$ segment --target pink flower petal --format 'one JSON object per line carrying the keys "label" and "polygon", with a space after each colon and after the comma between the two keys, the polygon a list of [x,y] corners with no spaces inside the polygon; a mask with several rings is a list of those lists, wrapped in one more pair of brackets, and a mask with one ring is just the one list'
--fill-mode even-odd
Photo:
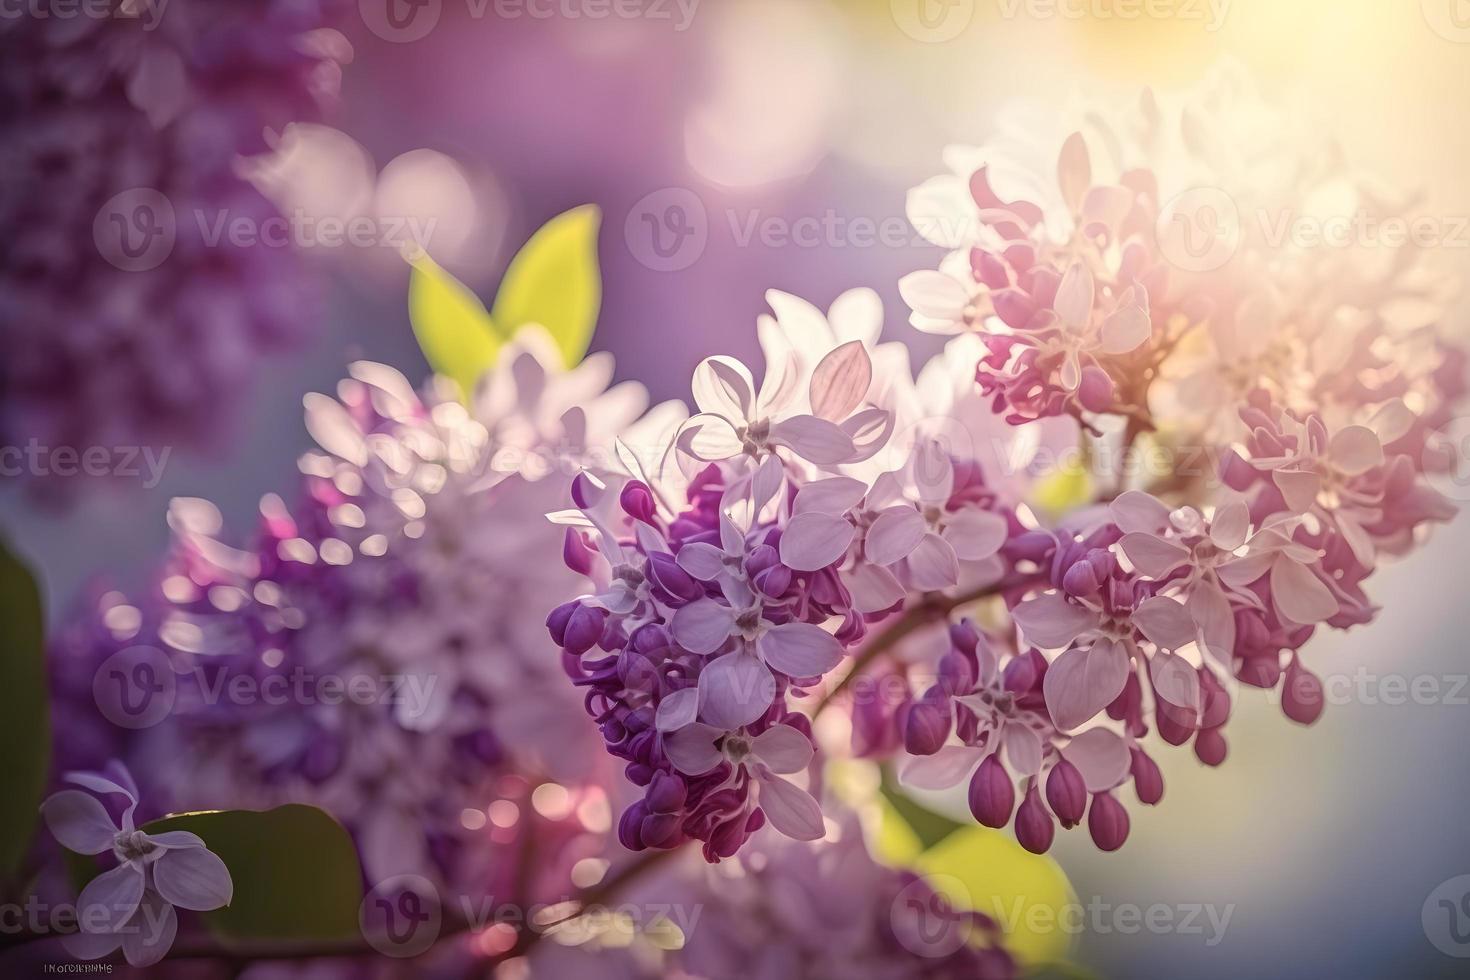
{"label": "pink flower petal", "polygon": [[715,741],[726,732],[721,729],[697,722],[662,736],[662,749],[672,764],[682,773],[693,776],[704,774],[718,766],[724,757],[715,746]]}
{"label": "pink flower petal", "polygon": [[1112,501],[1109,508],[1112,518],[1119,528],[1126,533],[1146,533],[1155,535],[1169,524],[1169,507],[1145,491],[1127,490]]}
{"label": "pink flower petal", "polygon": [[927,532],[927,525],[923,517],[911,504],[900,504],[882,511],[872,523],[864,543],[864,555],[868,561],[880,566],[890,565],[909,556],[919,544]]}
{"label": "pink flower petal", "polygon": [[781,535],[779,550],[781,562],[797,571],[816,571],[840,561],[846,553],[856,533],[855,526],[844,518],[814,511],[794,515]]}
{"label": "pink flower petal", "polygon": [[776,773],[787,774],[799,772],[806,769],[814,756],[814,746],[808,737],[791,725],[777,724],[758,735],[752,742],[752,752],[760,762]]}
{"label": "pink flower petal", "polygon": [[1328,456],[1334,466],[1341,472],[1351,476],[1361,474],[1384,463],[1384,453],[1377,435],[1366,426],[1354,425],[1343,428],[1332,436],[1329,446]]}
{"label": "pink flower petal", "polygon": [[205,847],[186,847],[169,850],[153,863],[154,885],[159,894],[173,906],[199,911],[209,911],[229,904],[233,895],[233,885],[229,870],[219,857]]}
{"label": "pink flower petal", "polygon": [[868,486],[861,481],[846,477],[834,477],[804,484],[796,495],[792,511],[796,514],[814,512],[836,516],[844,516],[863,499]]}
{"label": "pink flower petal", "polygon": [[1027,642],[1044,649],[1058,649],[1068,646],[1084,632],[1097,626],[1098,620],[1097,614],[1091,610],[1068,600],[1060,592],[1053,592],[1021,602],[1011,613]]}
{"label": "pink flower petal", "polygon": [[1123,691],[1130,668],[1129,654],[1123,644],[1107,639],[1100,639],[1090,647],[1069,649],[1050,664],[1044,678],[1043,691],[1047,707],[1057,728],[1063,731],[1075,730],[1105,708]]}
{"label": "pink flower petal", "polygon": [[694,722],[698,714],[699,697],[697,688],[683,688],[664,696],[659,702],[655,717],[655,728],[661,732],[676,731]]}
{"label": "pink flower petal", "polygon": [[1314,505],[1321,488],[1320,478],[1314,473],[1302,471],[1275,470],[1272,474],[1273,480],[1283,497],[1288,507],[1295,513],[1305,513]]}
{"label": "pink flower petal", "polygon": [[898,283],[900,295],[910,308],[924,317],[939,320],[957,320],[970,300],[969,291],[955,278],[934,270],[923,270],[904,276]]}
{"label": "pink flower petal", "polygon": [[1146,600],[1133,612],[1132,623],[1152,642],[1166,650],[1177,650],[1193,642],[1195,638],[1195,622],[1183,604],[1175,599],[1157,595]]}
{"label": "pink flower petal", "polygon": [[1147,532],[1131,532],[1124,535],[1119,544],[1125,555],[1141,575],[1151,579],[1162,579],[1189,561],[1189,552],[1182,546]]}
{"label": "pink flower petal", "polygon": [[1063,323],[1072,327],[1085,327],[1091,318],[1095,294],[1095,283],[1092,274],[1082,262],[1076,262],[1071,265],[1058,288],[1053,308]]}
{"label": "pink flower petal", "polygon": [[726,356],[708,357],[695,368],[692,384],[692,394],[700,412],[714,414],[732,420],[749,419],[754,401],[754,384],[749,370],[736,359]]}
{"label": "pink flower petal", "polygon": [[742,452],[744,447],[734,427],[722,417],[707,414],[695,416],[688,421],[678,438],[678,444],[684,451],[703,461],[716,461],[730,458]]}
{"label": "pink flower petal", "polygon": [[1194,587],[1187,602],[1190,613],[1202,634],[1206,651],[1224,665],[1229,666],[1232,660],[1236,637],[1236,625],[1229,599],[1219,587],[1209,582],[1201,582]]}
{"label": "pink flower petal", "polygon": [[1088,791],[1092,793],[1105,792],[1121,784],[1129,773],[1131,760],[1128,746],[1120,736],[1105,728],[1093,728],[1079,734],[1061,751],[1064,758],[1079,770]]}
{"label": "pink flower petal", "polygon": [[1136,306],[1124,306],[1109,316],[1104,323],[1101,332],[1101,352],[1110,355],[1120,355],[1134,351],[1149,340],[1151,333],[1151,324],[1148,312]]}
{"label": "pink flower petal", "polygon": [[1217,509],[1210,526],[1210,537],[1213,544],[1224,551],[1233,552],[1246,542],[1250,521],[1248,506],[1241,500],[1237,498],[1231,500]]}
{"label": "pink flower petal", "polygon": [[874,564],[860,563],[853,568],[842,573],[842,578],[848,589],[853,601],[853,608],[860,613],[875,613],[889,608],[904,598],[906,593],[896,576],[890,570]]}
{"label": "pink flower petal", "polygon": [[960,561],[979,561],[992,557],[1006,541],[1009,529],[1006,519],[1000,515],[987,511],[967,508],[947,516],[942,536],[951,545]]}
{"label": "pink flower petal", "polygon": [[709,723],[725,730],[735,730],[753,722],[768,709],[775,695],[776,681],[769,667],[748,650],[743,649],[722,656],[707,665],[700,674],[698,682],[702,715]]}
{"label": "pink flower petal", "polygon": [[1031,776],[1039,773],[1042,763],[1042,743],[1039,735],[1029,727],[1018,722],[1006,722],[1002,732],[1006,758],[1012,770],[1019,776]]}
{"label": "pink flower petal", "polygon": [[1327,620],[1339,612],[1339,603],[1325,584],[1305,566],[1281,555],[1271,567],[1270,580],[1272,596],[1277,609],[1283,617],[1295,623],[1309,625]]}
{"label": "pink flower petal", "polygon": [[854,455],[853,440],[835,423],[809,415],[799,415],[774,424],[771,429],[769,440],[773,444],[785,446],[797,455],[817,465],[834,465],[846,462]]}
{"label": "pink flower petal", "polygon": [[758,781],[760,787],[758,803],[773,827],[781,833],[795,840],[806,841],[821,839],[825,834],[825,826],[819,804],[810,794],[787,781],[775,776],[761,776]]}
{"label": "pink flower petal", "polygon": [[123,863],[101,874],[86,885],[77,901],[77,911],[80,927],[89,932],[118,932],[133,915],[142,899],[144,890],[144,872],[142,867],[131,863]]}
{"label": "pink flower petal", "polygon": [[693,542],[682,546],[676,557],[676,561],[680,568],[696,579],[707,582],[716,580],[725,569],[725,553],[714,545],[704,542]]}
{"label": "pink flower petal", "polygon": [[1183,658],[1161,650],[1149,660],[1150,676],[1155,690],[1160,698],[1174,706],[1196,712],[1200,709],[1200,689],[1198,675],[1193,667]]}
{"label": "pink flower petal", "polygon": [[818,417],[835,422],[843,420],[864,401],[872,380],[872,368],[871,359],[861,341],[854,340],[836,348],[826,355],[814,370],[809,389],[812,412]]}
{"label": "pink flower petal", "polygon": [[794,678],[819,677],[834,667],[842,660],[843,648],[835,637],[818,626],[805,623],[790,623],[771,627],[758,640],[759,653],[769,666]]}
{"label": "pink flower petal", "polygon": [[938,534],[926,533],[920,543],[908,557],[905,563],[908,579],[913,588],[922,591],[936,591],[954,586],[958,581],[959,571],[958,560],[952,547]]}
{"label": "pink flower petal", "polygon": [[701,599],[682,607],[675,612],[670,625],[672,636],[680,646],[692,653],[704,655],[718,650],[727,640],[734,625],[734,613],[732,609],[712,599]]}
{"label": "pink flower petal", "polygon": [[943,790],[958,785],[966,779],[983,757],[983,750],[967,745],[941,747],[938,752],[928,756],[912,756],[905,762],[899,776],[900,784],[923,790]]}

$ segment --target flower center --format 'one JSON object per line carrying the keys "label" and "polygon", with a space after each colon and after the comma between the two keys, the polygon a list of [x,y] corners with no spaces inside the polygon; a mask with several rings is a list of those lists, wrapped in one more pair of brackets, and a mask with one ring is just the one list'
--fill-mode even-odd
{"label": "flower center", "polygon": [[722,751],[731,762],[738,764],[750,755],[751,743],[747,738],[737,735],[729,735],[723,742]]}
{"label": "flower center", "polygon": [[135,830],[133,831],[119,831],[114,840],[114,850],[120,860],[140,860],[157,849],[157,845],[143,832]]}

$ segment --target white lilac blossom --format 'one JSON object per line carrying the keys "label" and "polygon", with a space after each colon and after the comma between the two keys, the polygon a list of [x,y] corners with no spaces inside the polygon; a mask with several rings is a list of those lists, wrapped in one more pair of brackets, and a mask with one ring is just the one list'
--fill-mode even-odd
{"label": "white lilac blossom", "polygon": [[[83,960],[99,959],[121,948],[128,963],[138,968],[156,963],[171,949],[178,927],[176,908],[208,912],[229,904],[234,892],[229,870],[198,835],[185,831],[144,832],[133,824],[139,793],[126,768],[115,760],[99,772],[68,772],[62,780],[85,789],[64,789],[50,796],[42,803],[41,814],[54,837],[68,850],[84,855],[110,854],[118,863],[94,877],[82,890],[76,902],[78,931],[63,938],[68,952]],[[98,797],[121,796],[126,802],[118,821]]]}
{"label": "white lilac blossom", "polygon": [[[371,882],[408,872],[469,894],[506,894],[515,882],[516,850],[537,834],[537,887],[564,889],[570,865],[599,850],[609,801],[596,752],[580,742],[579,705],[554,659],[535,655],[545,636],[524,611],[574,595],[576,575],[537,559],[561,536],[540,517],[546,477],[610,458],[613,432],[636,444],[666,440],[687,414],[676,402],[645,412],[647,395],[638,384],[607,388],[613,365],[602,353],[567,371],[540,328],[527,328],[512,342],[466,406],[446,387],[431,384],[422,394],[386,365],[356,362],[335,396],[308,395],[306,425],[322,447],[300,459],[306,490],[294,508],[273,495],[262,503],[259,531],[242,546],[233,544],[218,511],[205,501],[176,501],[169,516],[177,541],[153,599],[137,604],[129,635],[100,643],[96,660],[122,645],[153,644],[174,664],[177,704],[166,721],[133,737],[133,753],[154,761],[167,790],[229,807],[308,802],[334,813],[354,835]],[[533,798],[542,783],[556,788]]]}
{"label": "white lilac blossom", "polygon": [[[706,859],[729,858],[766,822],[788,838],[822,835],[817,798],[821,755],[798,743],[812,731],[814,696],[876,656],[875,673],[899,677],[910,693],[900,704],[853,699],[853,749],[869,758],[895,756],[903,781],[933,790],[968,782],[971,812],[985,826],[1013,825],[1031,851],[1047,851],[1056,833],[1086,821],[1096,845],[1116,850],[1130,833],[1122,789],[1131,783],[1140,802],[1159,803],[1164,786],[1151,752],[1188,744],[1205,765],[1222,765],[1229,748],[1224,733],[1241,686],[1280,689],[1288,718],[1310,724],[1322,712],[1321,684],[1303,662],[1303,648],[1315,635],[1369,623],[1377,612],[1363,585],[1384,557],[1407,555],[1454,507],[1433,488],[1449,459],[1437,435],[1466,391],[1465,357],[1442,340],[1437,295],[1412,268],[1411,256],[1375,276],[1297,246],[1267,255],[1247,237],[1239,256],[1211,270],[1181,263],[1162,191],[1194,177],[1208,157],[1188,137],[1199,120],[1177,122],[1189,175],[1154,172],[1178,159],[1143,136],[1147,125],[1101,143],[1079,131],[1050,150],[1041,170],[1020,181],[1002,153],[950,153],[957,173],[914,192],[910,208],[954,251],[901,284],[913,326],[958,333],[917,382],[873,332],[836,323],[871,306],[848,293],[825,319],[813,305],[771,293],[759,337],[768,362],[760,386],[753,371],[727,356],[710,358],[695,371],[694,393],[701,410],[650,466],[609,484],[573,481],[575,509],[551,517],[569,526],[564,556],[596,590],[554,610],[547,621],[609,749],[645,794],[620,820],[620,839],[632,849],[703,841]],[[1029,455],[1041,435],[996,441],[994,423],[1022,432],[1061,425],[1094,464],[1093,497],[1043,517],[1028,506]],[[1227,379],[1206,416],[1170,413],[1203,371]],[[1271,194],[1301,192],[1342,174],[1308,166],[1284,169]],[[1121,458],[1144,447],[1196,449],[1142,469]],[[1162,129],[1164,109],[1145,98],[1140,112]],[[1216,92],[1208,101],[1222,120],[1233,116]]]}
{"label": "white lilac blossom", "polygon": [[74,16],[20,16],[0,18],[0,41],[7,51],[0,72],[0,225],[13,230],[0,244],[0,318],[10,354],[0,366],[0,435],[11,445],[98,447],[214,444],[260,358],[298,343],[311,321],[311,283],[290,248],[239,246],[227,236],[211,241],[211,229],[224,222],[280,220],[274,207],[234,171],[239,158],[269,151],[269,139],[293,120],[312,117],[334,92],[347,43],[331,28],[338,0],[184,0],[154,5],[116,0]]}

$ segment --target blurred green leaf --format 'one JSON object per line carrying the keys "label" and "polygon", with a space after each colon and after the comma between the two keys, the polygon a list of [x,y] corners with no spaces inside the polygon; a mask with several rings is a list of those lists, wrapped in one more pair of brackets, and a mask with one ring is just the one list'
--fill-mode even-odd
{"label": "blurred green leaf", "polygon": [[466,287],[426,255],[413,259],[409,291],[409,313],[415,336],[432,370],[455,381],[459,385],[464,399],[469,399],[480,376],[494,364],[504,340],[481,301]]}
{"label": "blurred green leaf", "polygon": [[1094,493],[1094,483],[1088,471],[1078,463],[1072,462],[1040,478],[1034,484],[1030,496],[1030,502],[1052,520],[1057,520],[1092,500]]}
{"label": "blurred green leaf", "polygon": [[930,849],[963,827],[960,823],[920,805],[904,793],[889,768],[885,766],[883,770],[881,789],[882,795],[894,814],[905,823],[924,851]]}
{"label": "blurred green leaf", "polygon": [[568,368],[579,363],[589,347],[600,309],[601,279],[597,255],[597,239],[600,220],[599,208],[586,204],[558,215],[537,231],[512,260],[494,301],[491,317],[509,336],[529,323],[541,324],[553,338]]}
{"label": "blurred green leaf", "polygon": [[343,938],[358,934],[359,910],[363,898],[362,881],[356,849],[344,828],[325,812],[314,807],[292,804],[264,812],[239,810],[198,812],[170,816],[144,825],[144,831],[186,830],[197,834],[228,866],[235,887],[231,905],[201,915],[210,928],[223,937],[309,939]]}
{"label": "blurred green leaf", "polygon": [[0,797],[0,877],[13,874],[27,853],[36,826],[50,762],[49,703],[45,670],[44,617],[39,589],[30,570],[0,543],[0,673],[0,757],[4,758]]}

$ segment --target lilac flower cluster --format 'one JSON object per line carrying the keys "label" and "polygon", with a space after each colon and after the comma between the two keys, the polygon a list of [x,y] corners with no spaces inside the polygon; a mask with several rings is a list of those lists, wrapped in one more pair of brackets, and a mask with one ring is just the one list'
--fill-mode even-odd
{"label": "lilac flower cluster", "polygon": [[[219,219],[263,221],[275,214],[272,204],[236,174],[239,157],[266,152],[268,137],[295,119],[310,118],[335,91],[340,61],[350,56],[342,37],[328,28],[337,0],[183,0],[154,6],[119,2],[106,18],[89,9],[69,16],[0,18],[7,55],[0,69],[0,221],[12,231],[0,245],[0,315],[12,353],[0,369],[0,436],[15,446],[33,439],[47,447],[200,445],[219,436],[222,409],[245,387],[255,357],[295,342],[310,321],[310,284],[290,250],[208,242],[206,225]],[[149,267],[132,267],[108,242],[133,250]]]}

